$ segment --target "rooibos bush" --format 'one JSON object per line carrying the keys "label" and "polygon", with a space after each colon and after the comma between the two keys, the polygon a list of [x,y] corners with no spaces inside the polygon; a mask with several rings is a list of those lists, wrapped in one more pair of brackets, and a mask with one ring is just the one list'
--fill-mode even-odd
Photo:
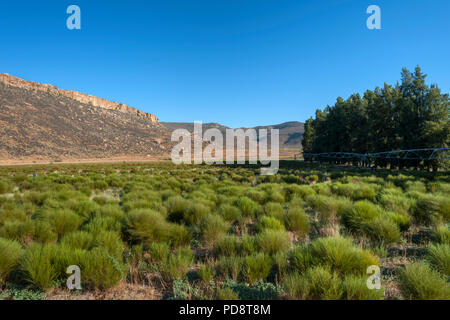
{"label": "rooibos bush", "polygon": [[36,243],[32,243],[26,248],[25,253],[21,262],[21,267],[26,273],[27,280],[36,286],[43,289],[47,289],[51,287],[54,280],[56,280],[58,274],[56,269],[52,262],[54,255],[54,251],[52,246],[45,246]]}
{"label": "rooibos bush", "polygon": [[7,279],[9,275],[15,268],[18,265],[19,261],[23,254],[23,250],[21,245],[17,241],[0,238],[0,285]]}
{"label": "rooibos bush", "polygon": [[450,288],[447,281],[436,271],[432,270],[426,263],[420,261],[412,264],[407,265],[405,269],[400,269],[399,274],[399,287],[403,296],[407,299],[420,300],[446,300],[450,299]]}
{"label": "rooibos bush", "polygon": [[433,244],[429,246],[428,251],[427,258],[433,268],[446,276],[450,276],[450,244],[439,244],[433,245]]}
{"label": "rooibos bush", "polygon": [[191,248],[179,248],[175,254],[171,254],[165,262],[161,263],[161,271],[163,278],[169,281],[176,279],[181,279],[187,272],[190,266],[193,262],[194,258]]}
{"label": "rooibos bush", "polygon": [[290,240],[287,233],[282,230],[275,230],[267,229],[262,232],[256,236],[256,241],[258,246],[262,252],[269,254],[275,254],[279,252],[287,251],[290,246]]}
{"label": "rooibos bush", "polygon": [[90,289],[107,289],[117,284],[124,276],[124,267],[112,256],[108,252],[102,248],[95,248],[88,252],[83,260],[82,271],[82,279]]}
{"label": "rooibos bush", "polygon": [[302,237],[308,234],[310,229],[310,224],[308,215],[301,208],[297,207],[293,207],[289,209],[284,218],[287,230],[291,231],[295,233],[299,236]]}
{"label": "rooibos bush", "polygon": [[221,238],[225,235],[229,226],[219,215],[211,214],[205,216],[202,221],[200,225],[200,231],[202,240],[207,244],[212,244]]}
{"label": "rooibos bush", "polygon": [[245,275],[248,282],[252,284],[258,281],[265,279],[269,274],[273,264],[271,258],[263,253],[260,253],[253,256],[249,256],[245,257],[244,264]]}
{"label": "rooibos bush", "polygon": [[378,300],[382,299],[384,292],[382,288],[378,289],[369,289],[367,285],[367,277],[361,277],[350,275],[345,277],[342,283],[343,289],[343,299],[348,300]]}

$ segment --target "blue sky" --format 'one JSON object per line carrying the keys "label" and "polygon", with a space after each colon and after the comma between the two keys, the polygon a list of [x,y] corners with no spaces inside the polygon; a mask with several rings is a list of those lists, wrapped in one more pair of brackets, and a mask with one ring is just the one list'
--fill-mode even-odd
{"label": "blue sky", "polygon": [[[217,122],[233,127],[274,124],[294,120],[303,121],[313,115],[315,109],[334,103],[338,96],[344,97],[399,80],[402,66],[413,69],[418,63],[429,76],[428,81],[439,85],[445,93],[450,91],[450,0],[324,0],[320,1],[248,0],[224,0],[96,1],[92,0],[22,1],[0,2],[0,71],[35,81],[54,84],[62,88],[80,91],[127,104],[157,115],[161,121],[190,121]],[[366,25],[366,8],[372,4],[380,5],[382,15],[382,30],[367,30]],[[81,7],[82,30],[66,29],[66,9],[71,3]]]}

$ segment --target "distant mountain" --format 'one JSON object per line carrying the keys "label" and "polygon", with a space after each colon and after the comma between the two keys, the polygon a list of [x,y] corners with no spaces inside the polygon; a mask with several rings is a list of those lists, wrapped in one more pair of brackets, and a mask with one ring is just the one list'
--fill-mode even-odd
{"label": "distant mountain", "polygon": [[135,157],[156,157],[170,154],[171,145],[170,138],[170,130],[160,124],[156,116],[122,104],[73,91],[64,90],[53,86],[24,80],[5,74],[0,74],[0,160],[21,159],[38,160],[51,159],[62,159],[60,160],[123,157],[131,160]]}
{"label": "distant mountain", "polygon": [[[300,122],[294,121],[273,125],[253,127],[257,130],[262,129],[278,129],[280,137],[280,149],[288,150],[295,149],[301,150],[301,144],[302,138],[304,131],[304,124]],[[166,127],[171,131],[181,128],[192,132],[194,124],[186,122],[159,122]],[[217,128],[224,134],[229,127],[221,125],[217,123],[203,123],[203,131],[212,128]],[[247,129],[246,127],[241,129]]]}

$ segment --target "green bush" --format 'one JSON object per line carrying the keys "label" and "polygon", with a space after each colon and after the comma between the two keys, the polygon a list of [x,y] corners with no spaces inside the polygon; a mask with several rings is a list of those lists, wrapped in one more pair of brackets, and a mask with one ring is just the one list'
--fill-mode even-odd
{"label": "green bush", "polygon": [[240,275],[244,265],[244,258],[242,257],[234,256],[231,256],[227,257],[221,257],[218,259],[217,268],[218,271],[222,276],[227,277],[232,279],[237,282],[239,275]]}
{"label": "green bush", "polygon": [[283,285],[285,289],[287,296],[291,299],[298,299],[303,300],[308,299],[309,295],[309,288],[310,290],[308,279],[304,276],[297,273],[292,273],[285,276],[283,280]]}
{"label": "green bush", "polygon": [[170,248],[168,244],[166,243],[160,243],[154,242],[149,245],[148,249],[148,253],[150,254],[152,262],[161,263],[159,262],[165,261],[168,257],[170,252]]}
{"label": "green bush", "polygon": [[442,212],[441,202],[442,200],[438,197],[433,195],[425,194],[417,198],[413,211],[413,215],[416,221],[421,224],[430,225],[436,223],[443,218],[444,211]]}
{"label": "green bush", "polygon": [[383,297],[383,289],[369,289],[367,285],[367,277],[360,277],[352,275],[348,275],[350,276],[345,277],[342,284],[343,288],[343,300],[381,300]]}
{"label": "green bush", "polygon": [[381,214],[381,209],[374,204],[368,201],[357,201],[353,206],[348,208],[343,212],[342,217],[342,224],[349,230],[357,234],[364,234],[364,226],[366,222],[372,221],[376,218]]}
{"label": "green bush", "polygon": [[28,219],[25,221],[16,221],[18,220],[6,221],[0,228],[0,237],[6,238],[12,240],[16,240],[24,244],[28,244],[33,239],[34,235],[34,224],[32,220]]}
{"label": "green bush", "polygon": [[295,248],[291,253],[291,261],[293,269],[299,272],[303,272],[308,269],[315,266],[328,266],[331,270],[335,271],[341,275],[355,274],[356,275],[365,275],[367,268],[372,265],[379,265],[378,259],[369,251],[360,249],[355,247],[351,239],[338,237],[330,237],[316,239],[307,246],[303,245]]}
{"label": "green bush", "polygon": [[308,270],[305,275],[308,283],[309,293],[309,298],[316,300],[336,300],[341,298],[343,294],[343,290],[341,285],[341,281],[336,273],[331,273],[328,269],[321,266],[318,266]]}
{"label": "green bush", "polygon": [[0,287],[8,277],[11,272],[15,269],[19,262],[19,261],[23,254],[23,250],[21,245],[17,241],[0,238]]}
{"label": "green bush", "polygon": [[436,271],[432,270],[425,262],[417,262],[412,264],[407,265],[405,269],[400,269],[399,274],[399,287],[404,298],[415,300],[446,300],[450,299],[450,288],[447,281]]}
{"label": "green bush", "polygon": [[277,230],[281,230],[281,231],[285,230],[285,228],[281,221],[273,217],[267,216],[262,216],[257,226],[259,231],[262,231],[266,229]]}
{"label": "green bush", "polygon": [[11,183],[9,181],[2,179],[0,179],[0,194],[4,194],[12,191],[13,188],[12,187]]}
{"label": "green bush", "polygon": [[124,276],[124,267],[112,256],[103,248],[94,248],[86,254],[82,262],[81,273],[82,280],[88,288],[95,289],[107,289],[116,285]]}
{"label": "green bush", "polygon": [[225,221],[229,221],[230,222],[238,220],[241,216],[241,213],[239,209],[229,204],[222,204],[219,209],[219,213],[223,218]]}
{"label": "green bush", "polygon": [[229,225],[218,215],[213,214],[209,214],[203,218],[200,227],[200,232],[202,240],[207,244],[212,244],[223,237],[226,233],[229,227]]}
{"label": "green bush", "polygon": [[433,240],[438,243],[450,245],[450,231],[446,224],[442,224],[435,227],[432,234],[433,234]]}
{"label": "green bush", "polygon": [[65,234],[63,238],[61,240],[61,245],[69,247],[75,249],[79,249],[88,250],[92,248],[94,241],[94,237],[92,234],[85,231],[78,231],[74,232]]}
{"label": "green bush", "polygon": [[396,243],[400,240],[401,236],[400,230],[397,225],[390,219],[386,217],[380,216],[370,221],[364,222],[362,226],[363,234],[365,235],[373,241],[377,243],[388,244]]}
{"label": "green bush", "polygon": [[427,258],[431,266],[438,271],[446,276],[450,277],[450,244],[433,244],[429,246],[428,251]]}
{"label": "green bush", "polygon": [[266,253],[271,255],[288,250],[290,246],[290,240],[287,233],[285,231],[279,230],[267,229],[257,235],[256,239],[256,243],[263,253]]}
{"label": "green bush", "polygon": [[239,300],[238,294],[235,292],[230,288],[218,288],[216,292],[216,300]]}
{"label": "green bush", "polygon": [[206,283],[209,283],[214,277],[216,273],[215,267],[208,264],[202,264],[197,272],[197,275],[200,280]]}
{"label": "green bush", "polygon": [[236,200],[235,205],[241,210],[242,214],[246,217],[250,217],[254,216],[257,212],[259,205],[254,201],[247,197],[243,196],[241,197],[240,197]]}
{"label": "green bush", "polygon": [[54,279],[55,281],[58,274],[56,269],[52,263],[52,260],[54,256],[54,251],[52,246],[45,246],[35,243],[31,243],[26,249],[22,260],[21,261],[21,267],[26,273],[27,280],[31,283],[40,288],[45,289],[52,287]]}
{"label": "green bush", "polygon": [[124,224],[125,231],[128,236],[135,240],[147,242],[162,242],[168,240],[169,226],[163,216],[159,213],[150,209],[137,209],[129,212],[125,215]]}
{"label": "green bush", "polygon": [[277,219],[281,221],[283,221],[284,211],[283,206],[279,203],[274,202],[270,202],[265,204],[264,209],[263,209],[265,214],[269,216]]}
{"label": "green bush", "polygon": [[47,212],[47,218],[53,229],[60,238],[67,233],[76,231],[82,223],[82,219],[75,213],[70,210],[56,210]]}
{"label": "green bush", "polygon": [[199,225],[202,220],[202,218],[206,216],[210,211],[210,208],[200,203],[191,203],[188,208],[184,215],[183,219],[186,224],[189,225]]}
{"label": "green bush", "polygon": [[246,279],[249,283],[253,284],[268,277],[271,270],[273,264],[271,258],[263,253],[260,253],[253,256],[249,256],[245,257],[244,264],[244,271]]}
{"label": "green bush", "polygon": [[165,205],[166,206],[169,220],[175,222],[181,222],[191,206],[192,203],[188,200],[185,199],[180,196],[175,196],[166,200]]}
{"label": "green bush", "polygon": [[284,220],[287,230],[291,231],[298,235],[298,236],[302,237],[308,234],[310,229],[310,224],[308,215],[301,208],[297,207],[291,207],[285,215]]}
{"label": "green bush", "polygon": [[161,263],[161,272],[164,279],[168,281],[172,281],[175,279],[180,279],[186,275],[191,264],[193,263],[194,257],[191,249],[186,247],[186,248],[179,248],[175,254],[171,254],[165,262]]}

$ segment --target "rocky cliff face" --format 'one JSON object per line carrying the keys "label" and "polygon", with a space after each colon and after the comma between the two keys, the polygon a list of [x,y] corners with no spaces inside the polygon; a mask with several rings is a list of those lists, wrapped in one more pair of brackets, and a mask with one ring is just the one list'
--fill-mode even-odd
{"label": "rocky cliff face", "polygon": [[55,86],[47,84],[42,84],[35,82],[24,80],[4,73],[0,73],[0,82],[4,83],[5,85],[19,88],[27,90],[33,90],[45,92],[55,96],[62,95],[82,103],[85,104],[110,110],[115,110],[120,112],[133,114],[151,121],[153,123],[158,123],[158,118],[154,115],[123,104],[114,102],[94,96],[81,93],[80,92],[61,89]]}
{"label": "rocky cliff face", "polygon": [[17,161],[52,161],[58,159],[62,161],[69,161],[81,159],[114,159],[118,158],[127,160],[160,158],[169,155],[173,144],[170,138],[170,131],[158,122],[155,116],[126,106],[95,97],[72,91],[62,90],[50,85],[44,85],[1,74],[0,79],[0,162]]}

